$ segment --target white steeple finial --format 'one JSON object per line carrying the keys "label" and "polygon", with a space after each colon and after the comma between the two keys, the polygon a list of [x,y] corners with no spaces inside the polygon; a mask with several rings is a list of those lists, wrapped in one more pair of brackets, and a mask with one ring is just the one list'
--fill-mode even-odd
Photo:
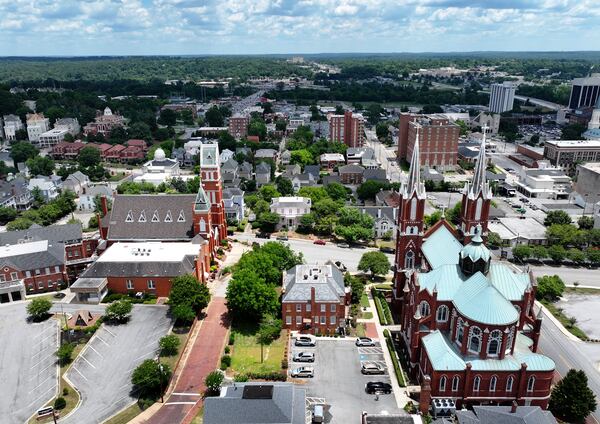
{"label": "white steeple finial", "polygon": [[402,186],[400,191],[404,198],[409,198],[415,191],[419,199],[425,198],[425,188],[420,179],[420,160],[419,137],[419,129],[417,126],[416,133],[415,143],[413,148],[409,172],[406,182]]}

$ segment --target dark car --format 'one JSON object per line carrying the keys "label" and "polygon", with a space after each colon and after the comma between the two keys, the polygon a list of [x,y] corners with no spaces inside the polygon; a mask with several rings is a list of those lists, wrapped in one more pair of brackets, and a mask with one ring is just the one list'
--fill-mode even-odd
{"label": "dark car", "polygon": [[391,384],[383,382],[369,382],[365,385],[365,389],[366,393],[371,394],[381,393],[385,394],[389,394],[392,392],[392,388]]}
{"label": "dark car", "polygon": [[288,236],[286,235],[281,235],[276,237],[276,240],[283,241],[288,241]]}
{"label": "dark car", "polygon": [[391,253],[391,254],[395,253],[395,249],[391,247],[383,247],[383,246],[379,248],[380,251],[384,253]]}
{"label": "dark car", "polygon": [[256,234],[257,239],[258,238],[262,238],[269,239],[271,238],[271,235],[268,233],[264,232],[260,232]]}
{"label": "dark car", "polygon": [[62,298],[66,297],[66,294],[62,292],[58,292],[54,294],[54,298],[60,299],[64,299]]}

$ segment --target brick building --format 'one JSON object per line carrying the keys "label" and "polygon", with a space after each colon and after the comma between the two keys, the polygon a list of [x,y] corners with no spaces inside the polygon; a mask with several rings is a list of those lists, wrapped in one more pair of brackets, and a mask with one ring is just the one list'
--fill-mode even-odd
{"label": "brick building", "polygon": [[358,185],[362,184],[363,180],[363,175],[365,170],[362,166],[354,164],[350,164],[339,167],[338,171],[340,178],[342,184],[354,185]]}
{"label": "brick building", "polygon": [[401,113],[399,123],[398,159],[407,161],[412,157],[412,153],[417,135],[419,131],[420,157],[420,165],[443,170],[455,168],[458,158],[458,141],[460,134],[460,127],[450,121],[447,117],[442,114],[422,115],[406,113]]}
{"label": "brick building", "polygon": [[345,144],[349,147],[362,147],[365,138],[364,131],[365,118],[360,114],[354,114],[350,111],[345,111],[343,115],[328,115],[329,127],[329,140],[332,142],[340,142]]}
{"label": "brick building", "polygon": [[94,121],[90,122],[84,127],[83,131],[84,135],[97,134],[101,134],[105,137],[108,137],[113,129],[118,127],[122,127],[126,124],[123,116],[113,114],[110,108],[106,107],[102,114],[98,114]]}
{"label": "brick building", "polygon": [[516,271],[502,263],[493,262],[485,243],[492,194],[485,177],[485,138],[483,138],[472,182],[467,183],[463,191],[461,222],[457,231],[443,219],[424,233],[423,226],[425,189],[420,180],[419,139],[415,142],[408,181],[401,186],[394,285],[392,302],[401,318],[400,339],[409,364],[409,373],[421,384],[420,409],[426,414],[434,399],[453,399],[457,406],[484,404],[509,405],[514,401],[521,405],[536,405],[547,408],[555,366],[551,359],[536,352],[542,321],[534,309],[536,282],[531,273]]}
{"label": "brick building", "polygon": [[319,334],[333,334],[339,328],[344,326],[348,310],[350,293],[345,290],[343,273],[333,264],[329,261],[323,265],[315,264],[303,264],[295,266],[284,273],[283,280],[282,315],[284,327],[294,331],[300,331],[304,333]]}
{"label": "brick building", "polygon": [[229,118],[229,122],[228,129],[229,134],[238,140],[247,137],[247,131],[250,120],[249,116],[245,115],[237,114]]}

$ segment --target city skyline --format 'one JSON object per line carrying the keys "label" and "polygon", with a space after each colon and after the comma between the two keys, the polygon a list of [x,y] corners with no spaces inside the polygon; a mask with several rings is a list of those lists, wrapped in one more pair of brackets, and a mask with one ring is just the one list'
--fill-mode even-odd
{"label": "city skyline", "polygon": [[346,53],[497,51],[583,51],[597,48],[593,41],[600,37],[600,5],[591,1],[551,0],[472,1],[428,0],[403,2],[400,6],[389,0],[353,1],[306,0],[302,1],[279,0],[241,1],[148,0],[34,1],[0,1],[0,52],[5,56],[151,55]]}

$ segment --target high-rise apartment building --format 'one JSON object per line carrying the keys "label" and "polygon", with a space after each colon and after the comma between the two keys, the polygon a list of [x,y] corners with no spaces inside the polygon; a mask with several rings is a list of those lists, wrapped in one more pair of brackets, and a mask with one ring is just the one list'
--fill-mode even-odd
{"label": "high-rise apartment building", "polygon": [[364,126],[365,118],[360,114],[352,113],[351,111],[347,111],[342,115],[328,115],[329,127],[329,140],[332,142],[340,142],[345,144],[349,147],[362,147],[364,140]]}
{"label": "high-rise apartment building", "polygon": [[238,140],[247,137],[247,131],[250,120],[249,116],[245,115],[237,114],[229,118],[229,123],[228,130],[229,134]]}
{"label": "high-rise apartment building", "polygon": [[408,161],[412,156],[418,129],[419,134],[420,154],[420,164],[441,170],[452,169],[456,166],[458,158],[458,141],[460,134],[460,127],[449,120],[445,115],[441,114],[424,115],[405,113],[401,113],[400,118],[399,131],[398,158],[402,160]]}
{"label": "high-rise apartment building", "polygon": [[514,102],[514,97],[516,89],[515,85],[509,82],[499,83],[491,84],[490,89],[490,94],[489,111],[495,113],[500,113],[512,110]]}
{"label": "high-rise apartment building", "polygon": [[569,108],[576,109],[583,107],[593,107],[600,96],[600,73],[590,75],[590,77],[576,78],[572,81],[572,85],[569,103]]}

